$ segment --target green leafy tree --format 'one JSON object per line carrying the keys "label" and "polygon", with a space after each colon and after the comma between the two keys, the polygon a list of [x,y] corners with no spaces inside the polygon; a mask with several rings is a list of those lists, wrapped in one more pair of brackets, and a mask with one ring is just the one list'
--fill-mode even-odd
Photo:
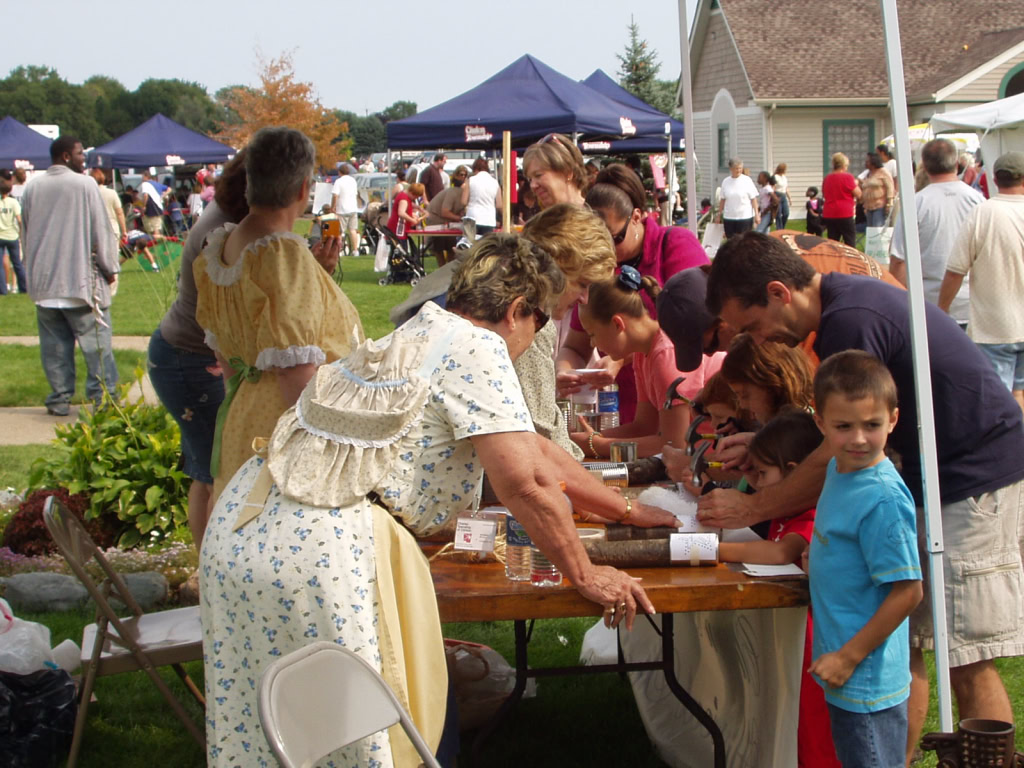
{"label": "green leafy tree", "polygon": [[416,114],[418,110],[416,102],[401,100],[395,102],[391,105],[380,112],[376,113],[376,117],[384,124],[391,121],[403,119]]}
{"label": "green leafy tree", "polygon": [[101,142],[105,135],[96,121],[92,99],[81,86],[69,84],[54,69],[40,66],[22,66],[14,69],[6,79],[0,81],[0,114],[10,115],[27,124],[57,124],[62,133],[78,136],[87,146]]}
{"label": "green leafy tree", "polygon": [[160,113],[193,130],[203,133],[212,133],[217,127],[218,110],[214,102],[209,96],[204,87],[197,83],[173,79],[150,79],[143,82],[132,95],[132,111],[136,126]]}
{"label": "green leafy tree", "polygon": [[339,135],[339,139],[350,138],[352,142],[351,151],[354,156],[361,157],[377,152],[383,152],[386,148],[386,128],[377,115],[360,116],[351,111],[335,110],[337,117],[348,125],[348,133]]}
{"label": "green leafy tree", "polygon": [[620,64],[619,73],[620,85],[643,101],[661,111],[671,115],[675,110],[675,96],[679,80],[659,80],[657,76],[661,68],[657,51],[641,38],[638,26],[632,19],[629,28],[629,39],[623,54],[616,54]]}

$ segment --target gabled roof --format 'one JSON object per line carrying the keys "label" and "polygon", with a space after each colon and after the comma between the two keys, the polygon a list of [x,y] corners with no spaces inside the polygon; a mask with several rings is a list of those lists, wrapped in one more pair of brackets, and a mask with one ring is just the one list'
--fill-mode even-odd
{"label": "gabled roof", "polygon": [[[888,97],[888,85],[880,4],[875,0],[816,0],[812,3],[782,2],[767,5],[761,0],[717,0],[732,34],[757,100],[835,98],[850,99]],[[908,97],[929,97],[1023,40],[1021,0],[907,0],[899,4],[898,11]],[[712,2],[702,0],[699,13],[710,13]]]}

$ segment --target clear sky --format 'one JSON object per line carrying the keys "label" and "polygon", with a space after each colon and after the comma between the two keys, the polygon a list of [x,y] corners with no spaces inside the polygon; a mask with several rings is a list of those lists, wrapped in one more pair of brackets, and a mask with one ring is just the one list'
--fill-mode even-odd
{"label": "clear sky", "polygon": [[[96,73],[114,77],[132,91],[147,78],[178,78],[203,84],[211,94],[225,85],[256,83],[256,50],[269,57],[293,50],[297,78],[314,83],[324,106],[364,113],[378,111],[397,100],[412,100],[423,110],[466,91],[527,52],[573,79],[582,79],[599,67],[617,80],[618,58],[626,45],[631,14],[642,36],[659,53],[661,79],[675,78],[680,72],[678,6],[675,0],[631,4],[606,0],[518,0],[513,3],[412,2],[408,0],[339,0],[322,3],[300,3],[277,0],[176,0],[164,3],[129,3],[107,0],[2,0],[5,34],[0,53],[0,76],[20,65],[53,66],[67,81],[78,84]],[[687,0],[692,18],[697,0]]]}

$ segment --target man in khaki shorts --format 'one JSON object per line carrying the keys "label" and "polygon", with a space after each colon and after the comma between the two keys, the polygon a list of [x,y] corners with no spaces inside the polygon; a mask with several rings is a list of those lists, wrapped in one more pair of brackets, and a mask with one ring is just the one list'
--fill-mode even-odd
{"label": "man in khaki shorts", "polygon": [[[988,361],[952,318],[930,302],[926,306],[945,550],[943,559],[951,680],[961,718],[982,718],[1013,722],[1011,703],[993,661],[997,658],[1024,655],[1024,492],[1024,421],[1021,410]],[[923,563],[927,555],[922,505],[922,473],[907,293],[879,280],[835,273],[821,275],[778,239],[750,232],[734,237],[719,249],[707,281],[707,310],[737,330],[750,333],[758,343],[781,342],[794,347],[815,331],[814,349],[820,359],[848,349],[866,350],[886,364],[898,386],[900,417],[888,445],[901,456],[901,472],[918,505],[918,534]],[[830,456],[822,446],[780,482],[751,496],[718,489],[699,500],[699,517],[708,524],[733,528],[807,509],[816,503]],[[912,680],[909,707],[908,755],[916,746],[928,706],[928,680],[922,650],[933,645],[927,568],[925,598],[910,620]]]}
{"label": "man in khaki shorts", "polygon": [[353,166],[344,161],[339,168],[339,177],[335,182],[332,189],[332,209],[338,216],[340,223],[341,229],[348,237],[351,256],[358,256],[360,239],[358,228],[359,209],[357,195],[357,182],[350,174]]}
{"label": "man in khaki shorts", "polygon": [[152,171],[146,169],[143,173],[143,180],[139,187],[139,197],[144,204],[143,219],[143,230],[150,235],[163,235],[163,192],[167,189],[155,181]]}

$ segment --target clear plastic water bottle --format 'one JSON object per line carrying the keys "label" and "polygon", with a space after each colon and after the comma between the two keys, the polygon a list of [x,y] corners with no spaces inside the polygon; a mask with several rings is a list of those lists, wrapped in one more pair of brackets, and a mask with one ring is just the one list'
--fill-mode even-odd
{"label": "clear plastic water bottle", "polygon": [[[542,587],[559,586],[562,581],[562,575],[558,569],[536,545],[531,545],[530,581],[533,585]],[[563,494],[571,515],[573,508],[572,502],[567,495]],[[560,483],[564,491],[566,484]]]}
{"label": "clear plastic water bottle", "polygon": [[558,569],[536,546],[532,546],[531,556],[530,579],[533,586],[547,587],[560,585],[562,581],[562,575]]}
{"label": "clear plastic water bottle", "polygon": [[617,427],[619,426],[619,393],[617,384],[610,384],[601,389],[598,394],[598,406],[600,429],[601,431]]}
{"label": "clear plastic water bottle", "polygon": [[506,515],[506,540],[505,569],[506,577],[512,581],[531,581],[531,566],[532,558],[531,553],[532,543],[529,535],[522,526],[510,513]]}

